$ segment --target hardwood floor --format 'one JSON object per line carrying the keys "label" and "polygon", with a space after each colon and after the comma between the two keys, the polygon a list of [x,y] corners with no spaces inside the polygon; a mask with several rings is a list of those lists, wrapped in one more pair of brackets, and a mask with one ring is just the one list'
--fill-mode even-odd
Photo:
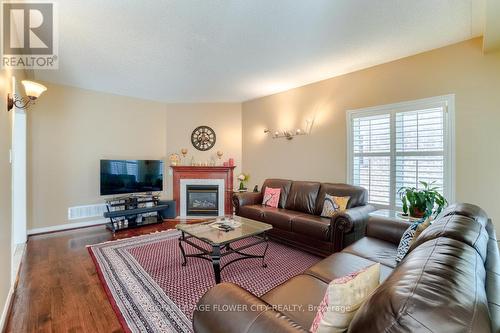
{"label": "hardwood floor", "polygon": [[115,236],[103,226],[86,228],[33,236],[29,238],[23,259],[17,287],[7,325],[6,332],[20,333],[33,332],[123,332],[121,327],[103,289],[96,272],[95,267],[85,246],[111,240],[125,238],[174,228],[180,220],[170,220],[160,224],[118,232]]}

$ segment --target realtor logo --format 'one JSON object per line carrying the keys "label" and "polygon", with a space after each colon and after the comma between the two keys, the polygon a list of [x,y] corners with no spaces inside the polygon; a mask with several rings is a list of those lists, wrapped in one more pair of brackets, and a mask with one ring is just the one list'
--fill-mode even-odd
{"label": "realtor logo", "polygon": [[18,2],[7,1],[2,3],[2,22],[1,26],[2,32],[2,55],[1,67],[15,69],[58,69],[58,43],[56,8],[55,3],[49,2],[32,2],[28,1]]}

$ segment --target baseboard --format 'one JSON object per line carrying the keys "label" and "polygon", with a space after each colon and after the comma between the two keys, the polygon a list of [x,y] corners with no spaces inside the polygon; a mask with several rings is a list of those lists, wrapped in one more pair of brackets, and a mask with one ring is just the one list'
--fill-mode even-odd
{"label": "baseboard", "polygon": [[68,230],[72,229],[101,225],[107,223],[107,219],[100,219],[98,220],[88,221],[76,223],[70,223],[66,224],[47,227],[37,228],[27,230],[27,234],[29,235],[33,235],[58,231]]}
{"label": "baseboard", "polygon": [[[11,286],[8,293],[0,319],[0,332],[4,332],[6,329],[7,321],[12,305],[14,295],[17,285],[19,276],[20,268],[22,264],[22,260],[19,260],[16,266],[12,268],[15,270],[15,277],[11,283]],[[26,248],[26,244],[20,244],[17,246],[22,246],[22,250],[19,255],[22,259],[24,255]]]}
{"label": "baseboard", "polygon": [[6,329],[7,321],[8,317],[11,307],[15,289],[15,284],[13,284],[10,289],[8,293],[2,313],[0,320],[0,332],[4,332]]}

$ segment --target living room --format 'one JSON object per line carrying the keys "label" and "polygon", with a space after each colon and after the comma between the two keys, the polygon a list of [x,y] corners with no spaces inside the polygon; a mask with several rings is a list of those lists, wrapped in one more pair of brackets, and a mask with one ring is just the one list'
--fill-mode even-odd
{"label": "living room", "polygon": [[394,1],[236,1],[102,2],[95,1],[2,3],[2,53],[0,119],[0,268],[1,331],[13,332],[500,332],[500,265],[497,239],[500,228],[499,184],[500,154],[497,141],[500,119],[500,0]]}

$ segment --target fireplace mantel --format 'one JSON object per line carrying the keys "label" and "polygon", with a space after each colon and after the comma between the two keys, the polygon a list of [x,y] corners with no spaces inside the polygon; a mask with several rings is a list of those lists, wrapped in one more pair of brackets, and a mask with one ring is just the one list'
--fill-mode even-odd
{"label": "fireplace mantel", "polygon": [[215,172],[228,172],[228,171],[232,172],[236,167],[236,166],[187,166],[170,166],[174,171],[181,172],[202,172],[206,173]]}
{"label": "fireplace mantel", "polygon": [[180,183],[180,179],[223,179],[225,184],[224,203],[224,214],[229,215],[233,214],[231,198],[233,191],[233,171],[236,166],[171,166],[173,173],[173,198],[177,203],[177,216],[180,216],[180,192],[181,188]]}

